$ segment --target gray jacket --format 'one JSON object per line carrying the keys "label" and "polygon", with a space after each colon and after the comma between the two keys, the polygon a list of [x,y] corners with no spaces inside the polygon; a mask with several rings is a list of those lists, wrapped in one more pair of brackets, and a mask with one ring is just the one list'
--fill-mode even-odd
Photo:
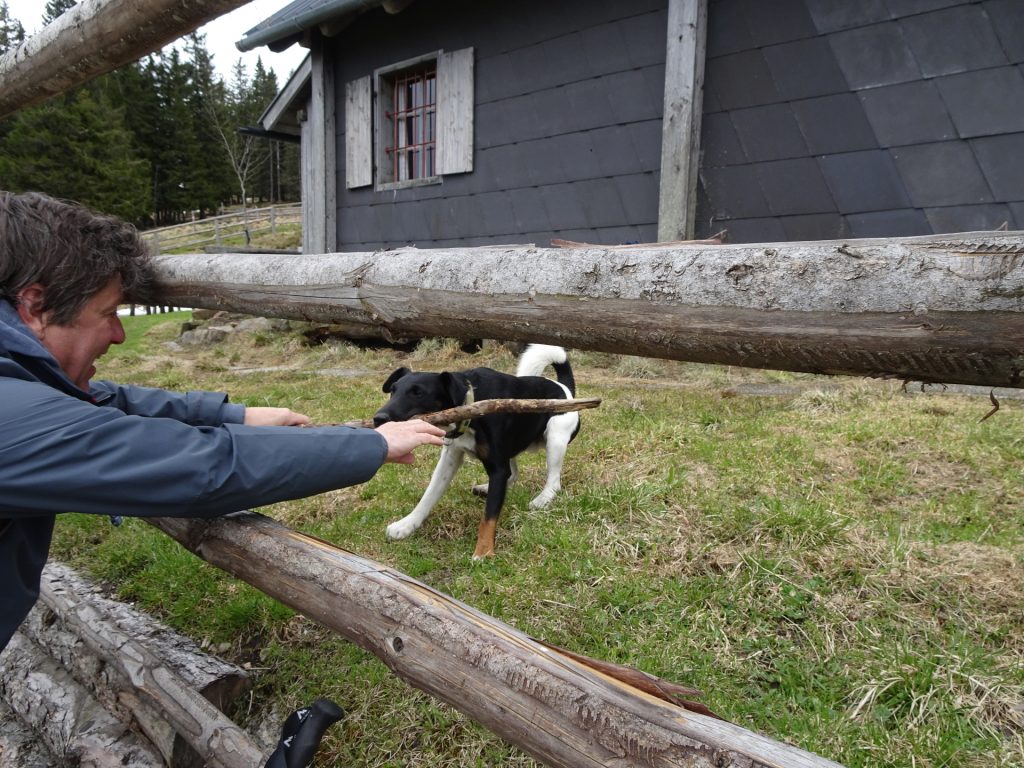
{"label": "gray jacket", "polygon": [[96,381],[87,393],[71,382],[6,300],[0,300],[0,650],[4,647],[37,598],[41,571],[46,561],[56,514],[66,512],[132,516],[211,517],[365,482],[373,476],[387,457],[387,442],[374,430],[345,428],[252,427],[243,425],[244,406],[229,403],[226,394],[204,392],[176,393]]}

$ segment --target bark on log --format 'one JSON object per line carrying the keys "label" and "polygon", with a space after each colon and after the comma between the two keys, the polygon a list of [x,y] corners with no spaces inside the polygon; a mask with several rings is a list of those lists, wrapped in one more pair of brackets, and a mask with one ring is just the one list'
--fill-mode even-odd
{"label": "bark on log", "polygon": [[[215,662],[200,661],[198,654],[190,654],[201,666],[193,671],[175,663],[173,654],[168,658],[162,657],[130,628],[111,621],[97,601],[82,599],[61,580],[61,570],[49,570],[43,573],[39,600],[57,615],[73,634],[78,636],[102,665],[112,670],[110,682],[119,687],[120,702],[134,714],[141,715],[140,723],[149,729],[161,719],[172,727],[207,765],[225,768],[250,768],[263,763],[263,753],[247,734],[197,691],[195,683],[204,679],[203,667],[218,666]],[[163,740],[169,736],[164,732],[156,730],[153,735]]]}
{"label": "bark on log", "polygon": [[659,768],[684,765],[689,768],[762,767],[823,768],[837,764],[731,724],[682,709],[579,662],[462,603],[381,564],[367,560],[253,513],[241,513],[209,521],[163,518],[148,520],[198,555],[375,654],[399,677],[463,712],[547,765],[572,767],[645,765]]}
{"label": "bark on log", "polygon": [[[159,751],[170,768],[189,768],[202,765],[202,757],[175,728],[164,705],[154,706],[151,697],[140,696],[125,672],[121,644],[125,636],[148,650],[169,673],[221,711],[249,688],[250,680],[244,670],[200,651],[191,640],[165,627],[127,605],[107,598],[72,569],[58,562],[49,562],[42,576],[40,601],[21,627],[23,633],[44,649],[81,683],[109,710],[124,722],[134,721]],[[82,617],[88,617],[87,632],[93,643],[85,642],[82,636]],[[100,651],[92,646],[102,643]]]}
{"label": "bark on log", "polygon": [[64,765],[75,765],[84,768],[161,768],[164,762],[158,751],[111,714],[61,666],[43,650],[20,632],[15,634],[0,658],[0,693],[22,720],[38,733],[50,752]]}
{"label": "bark on log", "polygon": [[213,19],[245,4],[247,0],[82,0],[46,27],[0,57],[0,117],[67,91],[89,80],[155,51]]}
{"label": "bark on log", "polygon": [[59,768],[58,762],[45,746],[39,740],[36,734],[21,721],[5,702],[0,699],[0,765],[22,768]]}
{"label": "bark on log", "polygon": [[185,255],[160,257],[157,261],[164,301],[173,305],[225,309],[259,315],[381,326],[396,336],[464,336],[552,343],[579,349],[760,368],[1007,387],[1024,387],[1024,233],[991,232],[931,237],[741,245],[684,245],[635,249],[540,249],[528,246],[322,254],[302,257]]}

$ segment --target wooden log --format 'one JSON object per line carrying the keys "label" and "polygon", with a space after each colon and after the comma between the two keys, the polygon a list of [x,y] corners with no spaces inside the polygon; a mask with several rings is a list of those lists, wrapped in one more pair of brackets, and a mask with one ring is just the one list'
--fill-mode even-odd
{"label": "wooden log", "polygon": [[[40,591],[40,601],[59,616],[64,625],[85,644],[98,661],[111,670],[108,680],[117,687],[121,703],[133,713],[141,716],[139,723],[146,726],[148,733],[160,717],[174,729],[206,764],[219,768],[249,768],[262,764],[264,755],[247,733],[234,723],[195,688],[208,674],[202,667],[217,669],[221,664],[186,651],[181,654],[194,661],[200,668],[190,669],[187,663],[172,661],[174,654],[158,655],[155,648],[136,635],[130,621],[124,626],[112,620],[99,601],[86,599],[65,584],[60,577],[67,572],[48,568],[43,575]],[[162,740],[168,738],[165,732],[157,730],[153,734]]]}
{"label": "wooden log", "polygon": [[3,765],[21,768],[58,768],[58,761],[39,739],[36,733],[26,726],[6,703],[0,698],[0,755]]}
{"label": "wooden log", "polygon": [[541,249],[528,246],[322,254],[302,257],[193,255],[160,257],[157,263],[165,303],[182,306],[228,309],[249,314],[382,326],[397,336],[460,336],[470,327],[479,338],[552,343],[579,349],[760,368],[1005,387],[1024,387],[1024,233],[998,232],[935,237],[714,246],[688,245],[634,249]]}
{"label": "wooden log", "polygon": [[203,558],[377,655],[400,678],[458,709],[546,765],[578,768],[637,765],[667,767],[822,768],[837,764],[732,724],[683,709],[597,670],[399,572],[279,524],[263,516],[249,512],[208,520],[157,518],[147,520]]}
{"label": "wooden log", "polygon": [[[202,759],[186,738],[179,734],[163,706],[154,706],[150,697],[140,696],[123,668],[118,642],[125,635],[146,648],[175,677],[221,712],[249,688],[251,680],[244,670],[203,652],[189,639],[167,628],[126,604],[110,599],[66,565],[52,561],[47,564],[42,577],[40,600],[21,627],[21,631],[62,665],[109,710],[124,722],[134,721],[159,751],[169,768],[183,768],[202,764]],[[88,632],[94,643],[84,642],[80,632],[80,616],[89,616]],[[104,644],[99,653],[92,646],[97,642]]]}
{"label": "wooden log", "polygon": [[82,0],[40,31],[0,57],[0,118],[26,107],[67,91],[93,78],[136,60],[193,31],[207,22],[245,4],[247,0]]}
{"label": "wooden log", "polygon": [[[601,404],[600,398],[558,399],[528,399],[494,398],[421,415],[416,417],[438,427],[496,413],[546,413],[557,414],[595,408]],[[372,428],[374,424],[372,418],[347,422],[343,426]]]}
{"label": "wooden log", "polygon": [[64,765],[75,765],[84,768],[159,768],[164,764],[159,752],[108,711],[61,666],[42,649],[18,631],[12,638],[0,659],[0,694],[21,719],[37,733],[48,749]]}

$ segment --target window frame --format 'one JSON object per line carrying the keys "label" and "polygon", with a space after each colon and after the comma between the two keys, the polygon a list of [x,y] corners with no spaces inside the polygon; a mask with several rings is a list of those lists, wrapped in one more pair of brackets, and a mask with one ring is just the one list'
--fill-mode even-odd
{"label": "window frame", "polygon": [[[442,183],[442,176],[438,171],[438,147],[439,143],[437,115],[440,95],[437,90],[438,68],[444,50],[438,50],[374,70],[372,79],[374,103],[372,132],[374,148],[374,186],[377,191],[383,191],[409,188]],[[393,78],[404,71],[417,69],[432,63],[434,68],[435,103],[434,108],[434,175],[405,180],[393,180],[393,161],[388,151],[388,141],[384,138],[392,129],[392,120],[387,114],[394,111],[393,96]]]}
{"label": "window frame", "polygon": [[[344,164],[345,188],[350,190],[368,188],[378,192],[425,185],[443,183],[445,176],[473,173],[475,146],[475,49],[471,46],[451,51],[431,52],[382,67],[344,83]],[[436,65],[435,145],[434,176],[397,182],[381,175],[387,161],[386,144],[380,138],[390,100],[382,97],[382,81],[390,74],[432,62]]]}

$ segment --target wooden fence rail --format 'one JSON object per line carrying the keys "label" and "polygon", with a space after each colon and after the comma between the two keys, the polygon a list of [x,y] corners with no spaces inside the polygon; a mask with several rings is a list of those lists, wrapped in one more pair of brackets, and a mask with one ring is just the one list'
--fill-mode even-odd
{"label": "wooden fence rail", "polygon": [[526,245],[422,250],[407,248],[371,253],[309,254],[302,257],[246,254],[162,256],[157,262],[165,303],[375,328],[392,337],[442,336],[547,342],[579,349],[758,368],[1005,387],[1024,387],[1024,232],[991,232],[928,237],[738,245],[677,244],[623,249],[597,247],[550,249]]}
{"label": "wooden fence rail", "polygon": [[634,766],[704,768],[835,768],[836,763],[721,720],[679,707],[596,669],[406,575],[289,528],[261,515],[248,512],[208,521],[164,518],[148,520],[200,557],[338,633],[377,656],[399,677],[461,711],[548,766],[563,768]]}
{"label": "wooden fence rail", "polygon": [[265,232],[276,232],[279,226],[287,224],[302,224],[302,209],[300,204],[292,204],[250,209],[234,213],[200,219],[193,222],[147,230],[141,233],[143,240],[149,244],[154,253],[167,253],[175,250],[222,246],[227,239],[243,236],[247,231],[250,235]]}

